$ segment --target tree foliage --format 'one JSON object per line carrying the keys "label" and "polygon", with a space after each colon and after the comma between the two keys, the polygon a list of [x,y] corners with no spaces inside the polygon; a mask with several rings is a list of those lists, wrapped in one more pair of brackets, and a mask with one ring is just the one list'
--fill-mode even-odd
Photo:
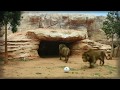
{"label": "tree foliage", "polygon": [[103,28],[102,28],[106,34],[107,36],[107,37],[111,38],[112,36],[112,35],[116,33],[116,27],[115,29],[116,23],[116,16],[114,11],[109,11],[111,12],[108,12],[106,19],[107,20],[103,22]]}
{"label": "tree foliage", "polygon": [[11,25],[12,29],[12,31],[13,33],[17,31],[17,25],[20,25],[21,16],[21,12],[19,11],[0,11],[0,25],[3,26],[9,24]]}
{"label": "tree foliage", "polygon": [[109,11],[106,18],[106,21],[103,22],[103,28],[102,28],[108,37],[109,37],[110,39],[113,34],[117,34],[119,37],[120,39],[120,12],[118,11]]}
{"label": "tree foliage", "polygon": [[103,23],[103,28],[102,28],[106,34],[108,38],[112,38],[112,55],[113,57],[114,48],[114,44],[113,39],[114,41],[114,35],[117,34],[119,39],[120,37],[120,15],[119,11],[109,11],[107,15],[106,19]]}
{"label": "tree foliage", "polygon": [[0,11],[0,26],[4,26],[5,28],[5,61],[4,59],[5,64],[8,63],[8,59],[7,46],[7,26],[9,23],[12,28],[12,31],[13,33],[17,31],[17,25],[20,25],[21,13],[20,11]]}
{"label": "tree foliage", "polygon": [[116,28],[116,33],[118,36],[119,39],[120,37],[120,11],[116,11],[116,18],[117,20],[115,28]]}

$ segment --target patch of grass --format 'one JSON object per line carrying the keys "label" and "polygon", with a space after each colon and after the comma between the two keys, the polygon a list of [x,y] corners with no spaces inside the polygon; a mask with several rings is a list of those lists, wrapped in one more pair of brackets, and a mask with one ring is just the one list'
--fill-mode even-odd
{"label": "patch of grass", "polygon": [[51,69],[52,68],[46,67],[47,69]]}
{"label": "patch of grass", "polygon": [[80,68],[76,68],[78,69],[72,68],[69,69],[72,71],[76,71],[83,70]]}
{"label": "patch of grass", "polygon": [[72,74],[78,74],[78,72],[72,72]]}
{"label": "patch of grass", "polygon": [[59,68],[63,68],[67,66],[58,66]]}
{"label": "patch of grass", "polygon": [[112,73],[117,71],[117,67],[114,67],[109,65],[104,65],[104,67],[110,71],[106,72],[108,73],[104,75],[108,75],[112,74],[114,74]]}
{"label": "patch of grass", "polygon": [[30,61],[30,59],[24,58],[19,58],[18,61]]}
{"label": "patch of grass", "polygon": [[101,77],[100,73],[94,73],[93,76],[96,76]]}
{"label": "patch of grass", "polygon": [[100,76],[100,73],[96,73],[93,75],[97,75]]}
{"label": "patch of grass", "polygon": [[70,68],[71,71],[76,71],[78,69]]}
{"label": "patch of grass", "polygon": [[109,74],[112,74],[112,71],[109,71]]}
{"label": "patch of grass", "polygon": [[43,74],[41,73],[35,73],[38,74]]}
{"label": "patch of grass", "polygon": [[48,79],[48,77],[45,77],[45,79]]}
{"label": "patch of grass", "polygon": [[40,67],[32,67],[35,68],[42,68]]}
{"label": "patch of grass", "polygon": [[[85,68],[71,68],[70,66],[70,71],[77,71],[81,70],[85,71]],[[67,66],[59,66],[59,68],[63,68]]]}
{"label": "patch of grass", "polygon": [[85,66],[80,68],[82,69],[80,70],[84,70],[90,68],[87,66]]}
{"label": "patch of grass", "polygon": [[104,67],[111,71],[114,71],[118,68],[116,67],[111,66],[107,65],[104,65]]}

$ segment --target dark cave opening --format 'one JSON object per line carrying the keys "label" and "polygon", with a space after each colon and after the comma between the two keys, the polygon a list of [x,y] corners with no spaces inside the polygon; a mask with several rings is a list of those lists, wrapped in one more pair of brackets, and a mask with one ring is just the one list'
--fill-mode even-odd
{"label": "dark cave opening", "polygon": [[59,55],[59,44],[64,43],[62,44],[66,44],[66,47],[67,45],[70,49],[71,43],[72,42],[59,41],[40,41],[38,52],[39,56],[43,58],[52,57],[58,57]]}

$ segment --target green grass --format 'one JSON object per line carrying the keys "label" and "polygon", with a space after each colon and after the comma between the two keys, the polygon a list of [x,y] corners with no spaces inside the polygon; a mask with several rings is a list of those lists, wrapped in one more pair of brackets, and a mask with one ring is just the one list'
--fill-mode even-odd
{"label": "green grass", "polygon": [[72,74],[80,74],[77,72],[72,72]]}
{"label": "green grass", "polygon": [[77,69],[71,68],[69,69],[72,71],[77,71]]}
{"label": "green grass", "polygon": [[94,73],[95,76],[99,76],[100,77],[101,76],[100,73]]}
{"label": "green grass", "polygon": [[48,69],[52,69],[50,67],[46,67]]}
{"label": "green grass", "polygon": [[[70,71],[75,71],[84,70],[85,72],[85,69],[84,68],[80,68],[74,69],[76,68],[70,68]],[[59,66],[59,68],[63,68],[67,66]]]}
{"label": "green grass", "polygon": [[105,68],[111,71],[116,71],[117,69],[117,67],[110,66],[108,65],[104,65]]}
{"label": "green grass", "polygon": [[105,68],[109,70],[107,75],[112,74],[112,73],[117,71],[117,67],[110,66],[108,65],[104,65]]}
{"label": "green grass", "polygon": [[110,71],[107,73],[111,74],[114,72]]}
{"label": "green grass", "polygon": [[20,58],[16,60],[20,61],[30,61],[30,59],[24,58]]}
{"label": "green grass", "polygon": [[63,68],[67,66],[58,66],[59,68]]}

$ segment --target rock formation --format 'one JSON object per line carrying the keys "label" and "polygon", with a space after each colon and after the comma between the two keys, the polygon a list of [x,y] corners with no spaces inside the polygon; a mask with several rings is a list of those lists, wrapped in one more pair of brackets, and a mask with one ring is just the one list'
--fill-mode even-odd
{"label": "rock formation", "polygon": [[86,39],[85,39],[74,43],[73,44],[71,48],[72,52],[77,55],[80,55],[84,52],[90,49],[103,50],[106,52],[106,55],[109,50],[111,53],[111,46],[109,45],[99,43],[92,40]]}
{"label": "rock formation", "polygon": [[[18,32],[13,34],[10,34],[8,37],[8,57],[11,58],[23,58],[23,57],[31,59],[39,57],[37,50],[39,49],[39,44],[41,44],[41,41],[54,41],[61,42],[59,41],[70,42],[74,42],[82,40],[86,38],[87,36],[87,34],[85,32],[73,30],[65,30],[61,29],[57,30],[53,29],[36,29],[34,30],[27,30],[22,32]],[[0,45],[0,50],[1,56],[4,56],[5,47],[4,46],[4,40],[1,40]]]}
{"label": "rock formation", "polygon": [[[40,54],[39,56],[38,50],[40,50],[44,48],[45,47],[44,45],[41,49],[40,46],[42,42],[42,41],[57,42],[56,45],[57,45],[60,43],[67,43],[71,50],[71,54],[74,55],[79,55],[83,53],[86,50],[91,48],[96,49],[107,50],[111,50],[111,47],[112,46],[99,43],[97,42],[106,42],[106,38],[105,33],[101,30],[102,24],[103,20],[104,22],[105,17],[97,17],[92,15],[72,14],[53,14],[29,12],[24,12],[22,15],[21,25],[19,26],[18,27],[18,32],[14,33],[11,32],[11,30],[8,30],[8,57],[11,58],[27,58],[32,59],[37,58],[42,56]],[[5,46],[4,45],[4,33],[2,34],[0,34],[0,56],[2,56],[4,57]],[[50,46],[50,44],[48,43],[46,44],[42,44],[45,45]],[[89,38],[93,39],[91,40],[87,39]],[[57,47],[53,48],[51,49],[56,49]],[[50,49],[51,48],[47,49],[50,50]]]}

